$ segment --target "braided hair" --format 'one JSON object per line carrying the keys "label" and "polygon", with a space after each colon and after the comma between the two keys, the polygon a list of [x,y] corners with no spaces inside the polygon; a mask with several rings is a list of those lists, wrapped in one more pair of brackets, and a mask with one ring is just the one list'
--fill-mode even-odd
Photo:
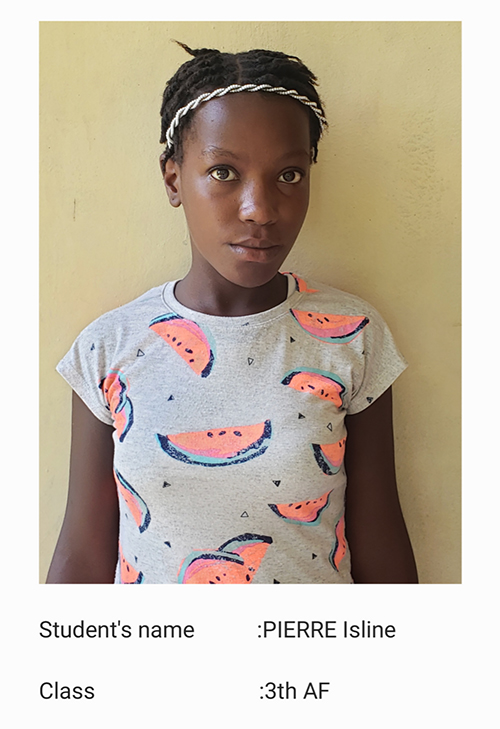
{"label": "braided hair", "polygon": [[[275,51],[257,49],[239,53],[227,53],[214,49],[201,48],[193,50],[183,43],[176,41],[188,53],[195,57],[182,65],[167,83],[163,96],[163,102],[161,108],[161,132],[160,143],[167,143],[167,132],[178,110],[185,106],[200,95],[233,84],[265,84],[295,91],[312,101],[324,117],[322,104],[315,87],[317,83],[316,77],[302,62],[298,57]],[[170,156],[181,165],[183,156],[182,143],[186,132],[193,120],[193,113],[188,113],[180,119],[173,135],[174,145],[166,148],[162,156],[162,168]],[[313,163],[317,158],[317,146],[321,136],[322,128],[317,115],[308,109],[310,120],[310,139]]]}

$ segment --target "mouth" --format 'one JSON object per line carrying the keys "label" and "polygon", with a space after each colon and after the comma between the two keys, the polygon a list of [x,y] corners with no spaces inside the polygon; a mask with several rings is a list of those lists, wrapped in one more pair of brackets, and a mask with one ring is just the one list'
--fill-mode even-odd
{"label": "mouth", "polygon": [[250,239],[235,243],[229,244],[229,248],[242,260],[260,262],[266,262],[272,260],[281,249],[281,246],[268,241]]}
{"label": "mouth", "polygon": [[231,246],[248,248],[261,250],[266,249],[277,247],[277,245],[270,240],[266,238],[265,239],[259,238],[249,238],[230,244]]}

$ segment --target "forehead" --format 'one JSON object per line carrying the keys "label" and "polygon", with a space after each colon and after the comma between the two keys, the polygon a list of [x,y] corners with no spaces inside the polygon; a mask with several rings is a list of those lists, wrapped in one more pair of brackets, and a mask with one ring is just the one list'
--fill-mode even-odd
{"label": "forehead", "polygon": [[310,139],[310,121],[308,109],[295,100],[264,92],[247,93],[243,92],[214,99],[201,105],[195,112],[185,144],[185,153],[190,146],[213,146],[243,149],[269,148],[276,152],[286,153],[292,149],[305,151],[309,155],[311,146]]}

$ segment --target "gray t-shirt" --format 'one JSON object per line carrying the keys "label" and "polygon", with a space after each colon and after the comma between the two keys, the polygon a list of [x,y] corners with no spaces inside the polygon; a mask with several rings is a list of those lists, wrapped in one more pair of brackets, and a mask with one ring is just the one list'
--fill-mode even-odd
{"label": "gray t-shirt", "polygon": [[174,296],[175,282],[154,288],[132,302],[101,316],[81,333],[57,369],[99,420],[114,427],[114,469],[120,505],[120,531],[115,582],[121,583],[351,583],[349,549],[345,539],[344,500],[346,481],[343,459],[346,444],[345,415],[359,413],[388,388],[406,366],[383,319],[370,305],[358,298],[322,284],[307,285],[301,278],[289,273],[289,297],[274,309],[244,317],[217,317],[190,310],[179,303]]}

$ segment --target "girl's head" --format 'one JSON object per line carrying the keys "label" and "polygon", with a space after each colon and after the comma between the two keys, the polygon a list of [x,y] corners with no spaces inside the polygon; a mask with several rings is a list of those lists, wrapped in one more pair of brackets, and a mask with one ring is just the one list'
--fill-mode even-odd
{"label": "girl's head", "polygon": [[[167,192],[172,206],[183,205],[190,233],[193,257],[192,270],[205,276],[219,277],[246,288],[264,285],[274,277],[294,244],[307,212],[309,197],[309,167],[316,159],[318,142],[326,122],[321,103],[315,88],[316,79],[300,60],[282,53],[260,50],[231,54],[205,49],[192,51],[184,46],[195,58],[181,66],[168,84],[163,97],[161,141],[168,145],[160,160]],[[235,85],[235,92],[222,92]],[[256,91],[250,90],[263,84],[264,88]]]}
{"label": "girl's head", "polygon": [[172,156],[181,164],[183,153],[183,138],[193,121],[193,112],[188,111],[172,129],[172,123],[179,111],[204,94],[235,85],[266,85],[274,89],[284,89],[295,93],[307,103],[307,99],[311,105],[309,113],[310,129],[311,161],[315,162],[317,158],[317,146],[326,122],[321,101],[316,89],[317,80],[315,75],[303,64],[299,58],[275,51],[257,49],[239,53],[223,53],[215,49],[199,49],[193,50],[183,43],[178,43],[194,58],[184,63],[168,82],[164,92],[161,110],[161,132],[160,143],[167,143],[167,134],[170,129],[169,143],[162,157],[163,163]]}

